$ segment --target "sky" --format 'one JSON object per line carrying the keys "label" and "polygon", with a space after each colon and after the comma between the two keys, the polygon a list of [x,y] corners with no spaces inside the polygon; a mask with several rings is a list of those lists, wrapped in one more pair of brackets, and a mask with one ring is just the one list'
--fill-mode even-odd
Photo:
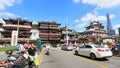
{"label": "sky", "polygon": [[67,25],[68,25],[69,28],[75,30],[79,32],[85,31],[85,26],[86,28],[89,24],[90,26],[90,22],[97,21],[99,21],[105,28],[106,30],[107,23],[106,16],[107,12],[110,16],[110,20],[111,20],[112,27],[116,32],[118,35],[118,27],[120,27],[120,0],[0,0],[0,19],[5,18],[15,18],[22,17],[20,18],[24,19],[34,22],[32,23],[42,22],[40,21],[52,22],[54,21],[62,25],[59,27],[63,27]]}

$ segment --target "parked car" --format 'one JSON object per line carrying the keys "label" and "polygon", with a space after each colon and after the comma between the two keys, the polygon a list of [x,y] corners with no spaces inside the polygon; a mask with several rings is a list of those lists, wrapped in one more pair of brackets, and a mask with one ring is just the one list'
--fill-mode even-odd
{"label": "parked car", "polygon": [[92,44],[94,45],[83,45],[75,49],[74,52],[75,55],[81,55],[89,57],[92,59],[101,58],[105,58],[112,57],[112,53],[110,49],[108,48],[106,48],[103,46]]}
{"label": "parked car", "polygon": [[120,54],[120,44],[115,44],[117,45],[113,46],[112,50],[111,48],[113,54],[115,55]]}
{"label": "parked car", "polygon": [[73,45],[68,44],[67,46],[67,44],[63,44],[62,46],[61,44],[61,50],[68,50],[72,51],[73,49]]}

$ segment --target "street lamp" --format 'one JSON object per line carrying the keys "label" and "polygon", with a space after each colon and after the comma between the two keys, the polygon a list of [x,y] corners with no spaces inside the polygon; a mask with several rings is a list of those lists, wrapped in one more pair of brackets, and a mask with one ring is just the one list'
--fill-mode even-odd
{"label": "street lamp", "polygon": [[74,24],[74,45],[76,45],[76,28]]}
{"label": "street lamp", "polygon": [[17,18],[17,44],[18,46],[18,42],[19,34],[19,22],[20,18]]}

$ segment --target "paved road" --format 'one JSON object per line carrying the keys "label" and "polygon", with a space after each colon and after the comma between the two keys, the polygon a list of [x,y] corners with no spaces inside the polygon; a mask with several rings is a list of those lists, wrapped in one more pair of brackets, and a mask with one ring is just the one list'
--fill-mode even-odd
{"label": "paved road", "polygon": [[64,51],[59,49],[61,48],[52,48],[51,53],[49,56],[44,54],[44,52],[43,50],[42,63],[40,64],[40,68],[120,68],[120,63],[119,65],[120,61],[120,58],[113,57],[105,60],[102,59],[92,60],[90,58],[81,56],[77,56],[73,55],[73,52],[71,51]]}
{"label": "paved road", "polygon": [[44,54],[44,53],[43,51],[42,63],[40,64],[40,68],[104,68],[101,66],[99,66],[93,63],[87,62],[89,61],[84,61],[84,60],[77,57],[75,55],[66,53],[66,51],[63,51],[59,49],[55,48],[54,47],[51,51],[51,54],[49,56]]}

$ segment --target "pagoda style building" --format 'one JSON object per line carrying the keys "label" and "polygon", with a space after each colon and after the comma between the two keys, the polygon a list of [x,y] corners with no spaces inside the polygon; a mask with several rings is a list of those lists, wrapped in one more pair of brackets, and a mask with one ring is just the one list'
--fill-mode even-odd
{"label": "pagoda style building", "polygon": [[68,38],[68,43],[70,43],[74,44],[78,43],[78,38],[77,40],[78,35],[79,34],[71,29],[67,28],[67,26],[63,27],[61,29],[62,36],[61,37],[61,43],[67,43],[67,38],[66,38],[68,34],[69,40]]}
{"label": "pagoda style building", "polygon": [[14,31],[18,31],[18,35],[17,42],[20,43],[24,43],[28,40],[30,40],[30,36],[31,34],[30,29],[31,31],[32,22],[27,20],[24,20],[20,18],[16,19],[3,19],[5,23],[3,23],[1,27],[2,27],[3,31],[1,31],[0,41],[2,41],[1,45],[2,44],[10,44],[11,42],[12,32]]}
{"label": "pagoda style building", "polygon": [[41,39],[42,43],[51,43],[52,45],[56,44],[55,45],[59,43],[60,43],[61,35],[60,29],[59,26],[61,25],[55,22],[39,22],[39,26],[38,24],[39,28],[39,36]]}
{"label": "pagoda style building", "polygon": [[79,37],[79,39],[87,39],[88,41],[92,41],[99,40],[97,41],[102,40],[102,38],[104,38],[108,36],[106,30],[105,30],[103,25],[100,23],[98,22],[100,21],[94,21],[92,22],[91,22],[89,26],[87,26],[85,31],[82,33],[81,34]]}

